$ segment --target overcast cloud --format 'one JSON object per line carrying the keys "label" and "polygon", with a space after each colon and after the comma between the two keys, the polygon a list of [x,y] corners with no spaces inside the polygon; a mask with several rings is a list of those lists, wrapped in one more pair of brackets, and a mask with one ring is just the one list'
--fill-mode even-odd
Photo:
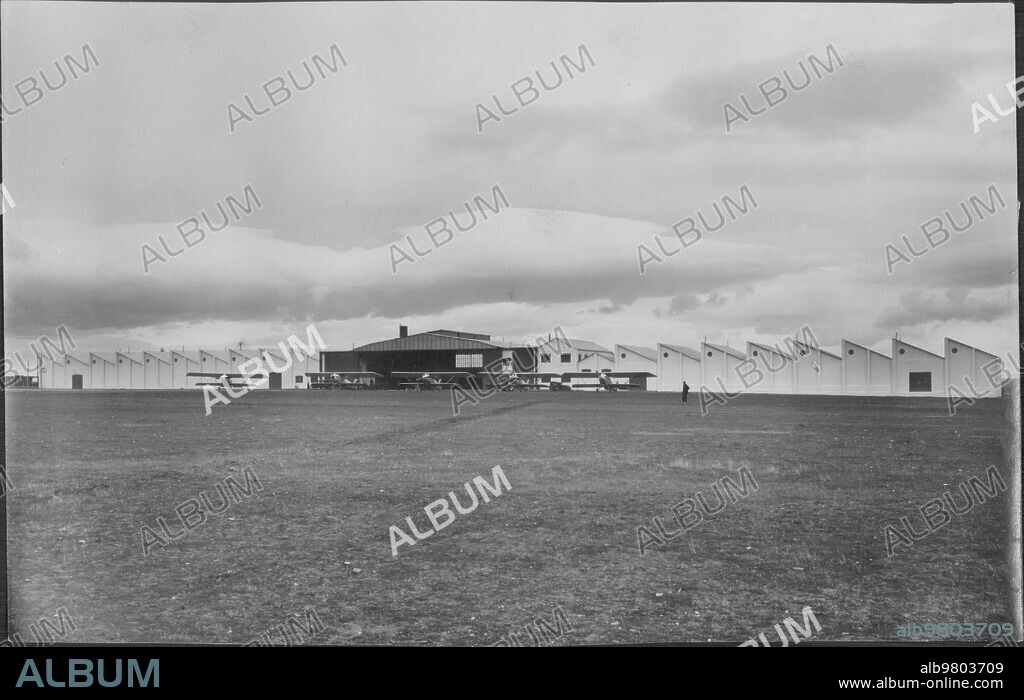
{"label": "overcast cloud", "polygon": [[[5,351],[24,350],[28,341],[67,323],[80,347],[98,349],[273,343],[314,321],[331,348],[345,348],[396,334],[399,322],[416,332],[446,326],[523,341],[561,325],[571,337],[626,344],[771,341],[809,324],[824,343],[837,345],[843,336],[886,352],[893,333],[936,352],[947,335],[1000,354],[1017,347],[1015,116],[1006,116],[974,133],[970,106],[994,93],[1005,109],[1014,70],[1011,5],[809,5],[348,4],[238,5],[6,3],[2,4],[2,96],[9,113],[22,106],[14,85],[66,55],[90,45],[101,65],[3,121],[3,181],[17,206],[3,215]],[[925,245],[919,226],[992,186],[996,185],[1007,205],[915,261],[887,271],[884,247],[906,235],[918,251]],[[181,247],[175,226],[203,211],[217,224],[217,204],[251,184],[263,206],[144,275],[142,245]],[[328,60],[331,44],[342,50],[348,65],[229,134],[228,103],[267,105],[260,86],[290,70],[304,81],[303,63],[315,53]],[[568,54],[575,62],[582,43],[596,64],[478,134],[475,103],[517,105],[510,85]],[[637,246],[676,248],[672,225],[699,212],[714,225],[713,205],[747,185],[758,206],[639,275]],[[763,113],[725,128],[723,104],[764,106],[756,86],[786,70],[799,85],[810,53],[824,61],[830,44],[845,64]],[[466,222],[465,203],[479,195],[490,201],[496,183],[512,205],[433,251],[423,225],[452,210]],[[392,269],[390,245],[408,237],[430,254]]]}

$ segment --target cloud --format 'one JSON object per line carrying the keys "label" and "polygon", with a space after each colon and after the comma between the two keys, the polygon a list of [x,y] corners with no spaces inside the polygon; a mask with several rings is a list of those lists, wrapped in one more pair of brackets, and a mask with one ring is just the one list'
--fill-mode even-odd
{"label": "cloud", "polygon": [[889,329],[914,327],[934,322],[960,321],[964,320],[979,321],[993,321],[1013,314],[1017,310],[1013,298],[1008,295],[1001,297],[971,298],[969,289],[954,287],[946,290],[943,296],[916,289],[900,295],[898,304],[887,307],[875,322],[876,327]]}
{"label": "cloud", "polygon": [[[265,320],[322,320],[438,313],[473,304],[514,301],[538,305],[608,299],[607,314],[642,298],[675,294],[706,294],[724,286],[770,278],[814,265],[816,258],[766,246],[744,245],[709,238],[640,276],[637,265],[637,246],[665,230],[655,224],[572,212],[502,209],[466,232],[453,228],[451,239],[439,234],[436,248],[423,228],[405,228],[391,245],[338,251],[273,238],[269,233],[233,224],[185,250],[172,224],[110,227],[104,229],[65,222],[19,222],[18,240],[31,240],[35,258],[8,262],[5,311],[9,330],[28,335],[63,322],[78,330],[128,328],[174,322]],[[145,243],[160,251],[159,236],[176,255],[143,273],[141,245]],[[463,213],[460,223],[466,227],[470,219]]]}
{"label": "cloud", "polygon": [[[864,128],[887,128],[943,113],[942,107],[964,93],[962,76],[983,59],[977,55],[927,49],[892,49],[859,52],[856,57],[843,47],[829,44],[804,55],[797,53],[732,66],[710,74],[687,75],[676,80],[664,93],[661,104],[682,123],[697,129],[725,130],[727,102],[746,117],[740,120],[730,111],[730,130],[734,136],[756,124],[759,137],[773,131],[833,138],[851,138],[862,134]],[[776,105],[769,108],[758,88],[762,83]],[[739,96],[745,96],[749,112]],[[751,115],[766,109],[765,114]]]}

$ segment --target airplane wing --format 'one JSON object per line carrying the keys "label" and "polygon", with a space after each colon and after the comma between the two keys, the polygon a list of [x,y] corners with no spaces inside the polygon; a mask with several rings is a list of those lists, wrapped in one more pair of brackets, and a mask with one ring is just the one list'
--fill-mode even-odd
{"label": "airplane wing", "polygon": [[239,379],[246,378],[250,376],[259,378],[265,375],[258,373],[251,375],[246,375],[235,373],[211,372],[188,372],[185,376],[190,377],[220,378],[225,376],[230,379]]}
{"label": "airplane wing", "polygon": [[312,379],[323,378],[330,378],[334,376],[345,377],[368,378],[382,378],[382,375],[373,372],[339,371],[335,372],[305,372],[306,376]]}
{"label": "airplane wing", "polygon": [[[657,376],[649,372],[604,372],[605,376],[611,378],[652,377]],[[597,372],[568,372],[561,375],[564,378],[590,378],[597,379],[601,373]]]}
{"label": "airplane wing", "polygon": [[468,372],[448,371],[416,371],[412,372],[402,371],[393,371],[390,376],[397,377],[403,377],[418,378],[426,374],[432,377],[468,377],[472,375]]}

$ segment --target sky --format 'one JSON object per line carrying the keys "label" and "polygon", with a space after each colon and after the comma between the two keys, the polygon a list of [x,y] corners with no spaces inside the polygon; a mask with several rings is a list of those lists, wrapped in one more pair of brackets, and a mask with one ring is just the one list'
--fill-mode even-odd
{"label": "sky", "polygon": [[[65,324],[79,349],[99,351],[273,345],[313,323],[331,350],[397,336],[399,323],[416,332],[448,327],[521,342],[560,328],[570,337],[633,345],[774,342],[808,327],[826,348],[846,338],[889,354],[892,335],[940,354],[946,335],[996,354],[1017,353],[1018,309],[1015,117],[996,114],[988,95],[1005,111],[1014,105],[1006,86],[1014,80],[1012,5],[913,5],[449,3],[226,5],[3,2],[2,6],[3,183],[15,206],[3,213],[5,357]],[[740,203],[744,187],[757,204],[681,250],[676,233],[688,216],[716,227],[724,196]],[[948,211],[959,229],[931,249],[920,227]],[[425,227],[451,210],[466,230],[452,228],[432,244]],[[786,96],[768,109],[757,85],[779,81]],[[887,244],[905,252],[908,243],[920,257],[887,265]],[[972,195],[990,207],[992,187],[1006,203],[993,214],[970,205]],[[61,86],[67,54],[86,66]],[[994,114],[975,133],[973,103]],[[828,46],[843,60],[828,73]],[[184,247],[178,227],[193,233]]]}

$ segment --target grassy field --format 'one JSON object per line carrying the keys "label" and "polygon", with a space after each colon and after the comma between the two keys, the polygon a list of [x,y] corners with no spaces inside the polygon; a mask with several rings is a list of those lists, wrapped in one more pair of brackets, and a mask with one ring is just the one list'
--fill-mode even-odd
{"label": "grassy field", "polygon": [[[448,392],[254,392],[205,416],[200,392],[7,392],[9,565],[12,629],[30,641],[27,624],[65,607],[78,626],[67,642],[243,643],[312,606],[326,627],[313,644],[486,645],[561,606],[573,628],[560,644],[709,641],[743,642],[810,605],[822,627],[815,640],[894,640],[897,624],[1009,620],[1002,567],[1005,494],[970,511],[927,538],[887,559],[883,529],[905,515],[922,530],[918,506],[957,486],[1000,462],[999,401],[983,401],[949,418],[944,399],[742,396],[702,418],[696,396],[681,406],[678,395],[546,393],[497,395],[453,418]],[[421,529],[427,527],[423,507],[501,464],[512,489],[392,558],[388,529],[411,516]],[[666,545],[638,554],[636,529],[656,516],[672,531],[670,507],[686,495],[702,491],[714,505],[711,484],[748,466],[760,488]],[[140,529],[162,517],[178,532],[175,506],[205,490],[217,504],[216,484],[252,466],[264,489],[144,558]]]}

